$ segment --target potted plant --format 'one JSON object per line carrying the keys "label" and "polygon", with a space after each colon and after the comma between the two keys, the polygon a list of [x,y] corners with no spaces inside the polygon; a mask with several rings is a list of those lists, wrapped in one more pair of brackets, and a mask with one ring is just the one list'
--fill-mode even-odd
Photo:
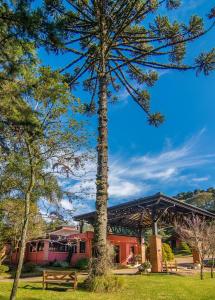
{"label": "potted plant", "polygon": [[145,261],[145,262],[141,264],[138,268],[139,272],[142,274],[143,273],[147,274],[151,272],[151,263],[149,261]]}

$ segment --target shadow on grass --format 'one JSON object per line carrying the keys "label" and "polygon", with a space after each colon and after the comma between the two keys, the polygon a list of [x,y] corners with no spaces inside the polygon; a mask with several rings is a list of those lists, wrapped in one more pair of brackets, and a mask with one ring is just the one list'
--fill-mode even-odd
{"label": "shadow on grass", "polygon": [[[56,284],[56,286],[51,285],[46,289],[44,291],[56,291],[61,292],[70,291],[76,291],[70,285],[60,284]],[[26,285],[20,288],[20,289],[31,290],[43,291],[43,288],[39,286],[36,286],[29,284]],[[84,282],[82,283],[78,283],[77,291],[78,290],[84,292],[88,292],[84,283]]]}
{"label": "shadow on grass", "polygon": [[[69,286],[57,285],[59,286],[52,286],[47,288],[46,290],[56,291],[63,292],[64,292],[68,290],[70,290],[74,289]],[[43,290],[43,288],[38,286],[34,286],[29,284],[27,285],[26,285],[22,287],[19,288],[21,289],[36,290],[44,291]]]}

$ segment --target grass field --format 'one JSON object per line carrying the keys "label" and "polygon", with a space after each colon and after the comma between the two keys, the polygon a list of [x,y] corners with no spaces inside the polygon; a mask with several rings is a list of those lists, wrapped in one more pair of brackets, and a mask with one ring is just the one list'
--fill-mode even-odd
{"label": "grass field", "polygon": [[[20,282],[17,300],[114,300],[137,300],[141,299],[146,300],[209,300],[215,300],[215,279],[206,278],[204,281],[200,281],[199,277],[195,276],[187,276],[185,277],[173,275],[152,275],[148,276],[134,275],[132,276],[122,276],[125,282],[124,290],[115,293],[101,294],[90,293],[80,288],[76,291],[55,286],[50,286],[51,289],[43,291],[41,288],[41,283]],[[9,294],[11,287],[11,283],[6,283],[0,282],[0,300],[6,300],[9,298]]]}

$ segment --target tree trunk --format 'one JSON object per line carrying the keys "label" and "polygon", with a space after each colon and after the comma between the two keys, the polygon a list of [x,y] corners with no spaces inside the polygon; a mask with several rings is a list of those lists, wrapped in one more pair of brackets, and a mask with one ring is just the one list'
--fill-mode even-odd
{"label": "tree trunk", "polygon": [[212,258],[211,272],[211,278],[214,278],[214,255]]}
{"label": "tree trunk", "polygon": [[[28,188],[26,192],[25,199],[24,224],[23,222],[23,224],[21,236],[21,241],[19,249],[19,259],[13,284],[12,291],[11,290],[10,300],[15,300],[19,282],[20,277],[23,264],[24,260],[26,244],[28,226],[29,220],[30,204],[32,192],[35,184],[35,172],[34,168],[32,164],[32,158],[30,158],[30,163],[31,167],[30,172],[30,180]],[[31,151],[30,146],[28,147],[29,153]]]}
{"label": "tree trunk", "polygon": [[5,246],[1,249],[0,256],[0,265],[1,265],[7,256],[6,253],[6,246]]}
{"label": "tree trunk", "polygon": [[200,271],[200,279],[203,280],[204,278],[204,264],[202,261]]}
{"label": "tree trunk", "polygon": [[105,28],[104,19],[101,14],[101,71],[99,74],[99,88],[98,111],[98,126],[97,163],[97,178],[96,183],[97,187],[96,200],[96,221],[94,233],[94,242],[96,261],[92,267],[92,271],[93,275],[98,276],[106,274],[107,270],[107,213],[108,187],[108,143],[107,138],[108,134],[107,129],[107,88],[106,67],[105,50],[106,52],[105,35]]}

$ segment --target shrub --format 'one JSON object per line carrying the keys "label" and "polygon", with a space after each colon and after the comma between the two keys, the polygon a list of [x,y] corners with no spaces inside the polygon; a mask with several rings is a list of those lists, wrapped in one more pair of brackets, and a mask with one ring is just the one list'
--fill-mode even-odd
{"label": "shrub", "polygon": [[0,274],[2,274],[9,271],[9,267],[5,265],[0,265]]}
{"label": "shrub", "polygon": [[174,255],[171,248],[169,244],[165,243],[163,243],[162,246],[162,253],[163,261],[170,261],[174,260]]}
{"label": "shrub", "polygon": [[186,254],[191,254],[191,250],[189,246],[186,242],[181,242],[179,247],[179,251]]}
{"label": "shrub", "polygon": [[140,273],[144,273],[148,272],[149,268],[150,270],[151,268],[152,267],[150,262],[148,261],[145,262],[138,267],[138,269]]}
{"label": "shrub", "polygon": [[122,277],[119,278],[119,277],[112,275],[105,275],[101,276],[97,276],[89,278],[85,281],[85,284],[88,290],[94,292],[113,292],[118,291],[123,288],[124,282],[124,281]]}
{"label": "shrub", "polygon": [[26,263],[23,265],[22,272],[23,273],[30,273],[35,271],[39,268],[38,267],[36,264],[29,262],[30,263]]}
{"label": "shrub", "polygon": [[83,258],[79,260],[78,261],[76,264],[76,268],[83,270],[87,270],[89,266],[89,259],[87,258]]}
{"label": "shrub", "polygon": [[69,263],[66,261],[57,261],[57,260],[53,262],[52,266],[54,267],[58,267],[65,268],[69,267]]}

